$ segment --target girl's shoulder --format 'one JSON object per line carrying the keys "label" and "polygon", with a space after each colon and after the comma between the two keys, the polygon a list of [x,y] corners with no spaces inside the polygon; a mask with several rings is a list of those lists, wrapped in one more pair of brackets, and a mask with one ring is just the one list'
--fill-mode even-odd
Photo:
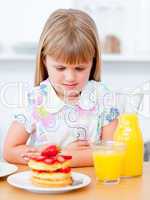
{"label": "girl's shoulder", "polygon": [[42,101],[44,100],[42,99],[48,95],[48,89],[49,91],[48,84],[47,80],[44,81],[43,81],[39,84],[41,85],[35,86],[34,86],[28,90],[27,95],[28,103],[31,104],[40,104],[41,100]]}
{"label": "girl's shoulder", "polygon": [[98,105],[99,104],[101,104],[104,98],[108,96],[106,95],[110,95],[111,91],[109,89],[104,83],[99,81],[99,82],[97,81],[92,80],[88,81],[86,85],[82,91],[79,103],[80,107],[84,108],[85,109],[91,109]]}
{"label": "girl's shoulder", "polygon": [[46,112],[53,113],[59,112],[62,109],[64,105],[64,103],[57,95],[49,80],[47,78],[46,80],[42,81],[39,86],[33,87],[28,94],[28,105],[31,109],[40,108],[45,110],[46,108]]}
{"label": "girl's shoulder", "polygon": [[111,93],[112,92],[109,88],[104,82],[100,81],[98,81],[90,80],[85,87],[85,92],[88,93],[95,93],[95,94],[97,97],[100,96],[104,95],[108,93]]}

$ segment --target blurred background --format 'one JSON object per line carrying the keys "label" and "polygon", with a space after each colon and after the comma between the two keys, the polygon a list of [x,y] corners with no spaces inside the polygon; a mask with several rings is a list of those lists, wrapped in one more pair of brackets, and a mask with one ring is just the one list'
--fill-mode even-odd
{"label": "blurred background", "polygon": [[140,87],[146,95],[144,97],[145,103],[144,114],[140,115],[142,131],[145,143],[150,140],[150,135],[149,131],[150,125],[150,72],[150,18],[150,0],[128,0],[124,1],[120,0],[57,0],[53,1],[47,0],[12,0],[14,1],[6,0],[0,0],[0,25],[1,29],[0,34],[0,140],[1,146],[6,133],[14,114],[19,108],[14,105],[18,100],[18,95],[22,86],[18,85],[18,83],[33,85],[35,65],[35,57],[38,40],[44,25],[50,13],[56,9],[61,8],[75,8],[83,10],[87,12],[92,16],[96,23],[98,28],[100,37],[102,44],[102,57],[103,61],[102,72],[102,81],[106,83],[112,90],[119,90],[123,88],[128,88],[135,89]]}

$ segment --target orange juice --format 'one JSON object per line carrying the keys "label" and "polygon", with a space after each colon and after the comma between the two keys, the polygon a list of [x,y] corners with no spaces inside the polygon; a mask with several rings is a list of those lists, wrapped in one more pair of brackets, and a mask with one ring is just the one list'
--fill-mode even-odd
{"label": "orange juice", "polygon": [[117,149],[113,147],[111,149],[109,148],[101,148],[101,147],[94,150],[93,151],[93,158],[95,170],[96,176],[98,180],[104,182],[119,181],[120,175],[122,169],[122,165],[124,156],[124,149]]}
{"label": "orange juice", "polygon": [[143,163],[143,142],[142,135],[141,131],[139,127],[139,123],[137,115],[133,113],[134,114],[122,114],[119,119],[119,124],[117,129],[114,135],[114,140],[124,142],[126,145],[126,149],[124,163],[122,173],[121,175],[126,177],[131,176],[135,176],[142,175]]}

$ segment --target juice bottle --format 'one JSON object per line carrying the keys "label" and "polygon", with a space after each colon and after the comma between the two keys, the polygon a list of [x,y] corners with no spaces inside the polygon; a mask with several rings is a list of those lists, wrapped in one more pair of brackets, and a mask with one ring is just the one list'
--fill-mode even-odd
{"label": "juice bottle", "polygon": [[119,118],[119,123],[116,131],[114,135],[114,140],[124,142],[126,145],[126,149],[125,154],[124,163],[121,175],[127,177],[133,176],[137,176],[142,175],[143,163],[143,140],[141,130],[140,130],[138,117],[136,113],[124,113],[126,114],[121,114]]}

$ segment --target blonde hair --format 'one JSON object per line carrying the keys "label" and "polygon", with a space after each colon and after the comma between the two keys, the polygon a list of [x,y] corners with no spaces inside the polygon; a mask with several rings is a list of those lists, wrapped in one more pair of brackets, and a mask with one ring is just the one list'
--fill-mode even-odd
{"label": "blonde hair", "polygon": [[93,65],[90,74],[89,80],[101,81],[100,80],[101,56],[101,54],[99,38],[95,22],[92,19],[88,14],[82,11],[73,9],[58,9],[50,15],[46,23],[43,31],[40,38],[37,54],[36,63],[35,84],[36,86],[40,84],[40,82],[48,78],[47,70],[44,64],[45,55],[49,55],[56,60],[62,61],[67,64],[78,64],[86,62],[93,60]]}

